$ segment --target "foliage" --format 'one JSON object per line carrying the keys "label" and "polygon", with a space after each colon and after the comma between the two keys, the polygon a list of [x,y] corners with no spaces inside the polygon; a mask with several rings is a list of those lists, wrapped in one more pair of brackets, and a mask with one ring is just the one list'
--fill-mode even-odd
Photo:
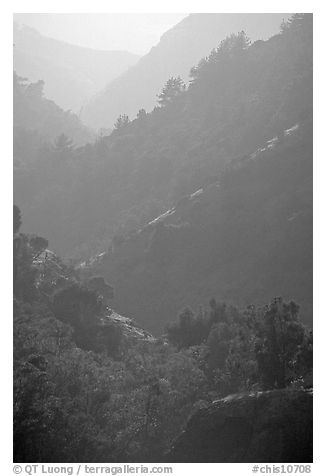
{"label": "foliage", "polygon": [[307,338],[305,330],[298,319],[298,315],[299,307],[293,302],[285,303],[279,298],[274,300],[271,304],[264,309],[262,318],[258,325],[257,340],[255,344],[255,353],[258,365],[258,370],[263,386],[268,388],[273,387],[282,388],[286,386],[293,378],[297,364],[298,355],[302,350],[302,346]]}
{"label": "foliage", "polygon": [[33,251],[33,258],[36,259],[48,246],[48,240],[42,237],[34,235],[29,236],[29,243]]}
{"label": "foliage", "polygon": [[87,324],[95,318],[93,317],[100,312],[100,305],[97,294],[95,292],[83,287],[76,283],[54,293],[53,300],[53,310],[56,317],[64,322],[74,325],[79,324]]}
{"label": "foliage", "polygon": [[[169,341],[179,349],[198,345],[202,346],[201,356],[202,360],[201,365],[210,381],[215,382],[223,393],[229,393],[249,389],[255,385],[260,385],[263,389],[284,388],[292,382],[305,378],[309,373],[309,369],[301,366],[304,360],[311,370],[312,364],[311,354],[312,349],[311,334],[300,321],[298,317],[299,307],[293,302],[285,303],[281,298],[273,299],[271,304],[260,309],[252,306],[242,313],[233,307],[228,307],[224,304],[217,304],[214,298],[210,302],[211,312],[200,312],[196,317],[189,307],[180,313],[177,322],[168,326],[167,335]],[[220,316],[217,320],[216,314]]]}
{"label": "foliage", "polygon": [[170,342],[176,345],[179,349],[201,344],[208,336],[209,328],[209,320],[200,314],[195,316],[192,310],[187,306],[178,316],[178,321],[169,325],[167,328],[167,336]]}
{"label": "foliage", "polygon": [[182,79],[178,76],[179,77],[172,77],[167,81],[158,97],[158,102],[161,107],[165,107],[166,106],[173,103],[173,102],[181,93],[185,91],[186,87]]}
{"label": "foliage", "polygon": [[[72,146],[76,133],[85,134],[76,117],[57,108],[43,97],[43,84],[14,76],[15,136],[15,202],[26,209],[27,228],[35,229],[36,235],[20,234],[21,212],[14,206],[14,460],[21,462],[83,462],[160,461],[194,410],[230,393],[296,386],[311,386],[312,334],[300,321],[298,304],[277,298],[265,307],[231,307],[223,302],[267,302],[279,287],[297,299],[309,300],[311,223],[311,16],[296,14],[277,37],[251,45],[243,32],[226,39],[191,71],[192,81],[187,90],[180,78],[169,78],[159,97],[159,106],[150,113],[141,112],[132,123],[125,115],[118,119],[115,132],[83,147]],[[113,289],[107,280],[115,286],[115,302],[158,330],[164,319],[170,320],[180,303],[194,306],[216,293],[220,299],[211,299],[208,308],[195,312],[188,305],[160,339],[125,340],[122,324],[108,318],[107,301],[113,298]],[[101,248],[110,249],[102,258],[88,263],[94,277],[81,279],[77,271],[47,250],[48,241],[38,235],[39,230],[48,230],[56,248],[69,252],[88,242],[90,248],[79,253],[88,257]],[[168,208],[167,216],[146,224]],[[294,127],[298,131],[293,138],[287,130]],[[125,328],[132,327],[126,319]]]}
{"label": "foliage", "polygon": [[118,117],[114,125],[115,130],[118,131],[121,129],[122,129],[130,123],[129,117],[127,115],[123,114]]}
{"label": "foliage", "polygon": [[[14,300],[14,460],[20,462],[114,462],[157,461],[162,458],[184,426],[192,412],[229,393],[252,389],[282,387],[290,384],[305,385],[305,376],[311,372],[312,335],[298,321],[298,306],[278,299],[260,310],[252,306],[244,311],[211,300],[209,310],[201,310],[196,317],[189,307],[179,314],[178,322],[168,327],[167,338],[122,343],[122,329],[117,325],[103,324],[101,298],[97,293],[99,286],[107,289],[108,285],[100,275],[90,279],[83,285],[76,275],[60,268],[67,278],[64,284],[53,276],[50,267],[42,267],[42,281],[53,283],[47,287],[49,295],[46,300],[40,291],[42,287],[33,276],[33,237],[21,235],[21,248],[17,258],[19,270],[26,270],[19,277],[24,280],[24,292],[16,293]],[[26,289],[32,290],[32,300]],[[281,372],[286,369],[285,379]]]}
{"label": "foliage", "polygon": [[159,214],[219,174],[228,162],[252,153],[267,140],[298,123],[302,124],[312,117],[312,42],[311,15],[301,15],[300,20],[295,17],[283,33],[250,45],[243,31],[226,39],[192,70],[192,82],[185,91],[179,78],[170,78],[169,88],[163,87],[162,106],[129,122],[122,116],[118,122],[119,131],[99,138],[95,143],[70,150],[68,160],[54,160],[53,146],[42,147],[34,134],[26,131],[32,123],[34,131],[47,129],[45,135],[50,143],[62,133],[79,144],[69,126],[57,128],[42,119],[35,123],[21,106],[25,93],[24,83],[15,87],[17,95],[15,135],[15,202],[24,208],[25,220],[36,233],[45,234],[59,254],[86,258],[108,248],[113,237],[118,231],[126,234],[146,222],[153,203]]}

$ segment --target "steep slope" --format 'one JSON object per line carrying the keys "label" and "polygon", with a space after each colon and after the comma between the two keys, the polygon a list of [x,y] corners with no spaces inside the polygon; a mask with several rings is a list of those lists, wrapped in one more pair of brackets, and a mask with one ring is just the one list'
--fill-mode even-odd
{"label": "steep slope", "polygon": [[245,34],[235,35],[227,39],[192,71],[192,84],[185,90],[177,91],[177,95],[170,102],[168,91],[165,104],[114,131],[110,136],[99,139],[95,144],[67,151],[62,156],[55,150],[42,150],[37,161],[29,170],[14,176],[17,202],[23,210],[25,231],[36,232],[49,239],[54,250],[61,254],[84,258],[107,249],[112,238],[118,241],[173,206],[185,196],[213,182],[230,161],[253,153],[271,139],[297,124],[302,125],[312,117],[312,28],[311,15],[298,15],[282,32],[266,41],[259,41],[249,46]]}
{"label": "steep slope", "polygon": [[113,304],[119,312],[133,315],[142,324],[154,332],[161,332],[183,307],[190,305],[196,310],[199,305],[206,305],[212,297],[242,306],[254,303],[260,304],[278,295],[295,300],[301,307],[301,317],[307,323],[312,323],[312,136],[311,121],[296,126],[273,138],[257,151],[231,163],[216,180],[182,199],[173,207],[152,221],[146,226],[123,241],[114,244],[109,252],[91,266],[93,270],[104,275],[117,290]]}
{"label": "steep slope", "polygon": [[[101,277],[97,276],[82,280],[74,270],[66,264],[54,253],[50,250],[45,248],[32,260],[31,267],[33,271],[35,282],[35,288],[40,295],[47,299],[58,320],[70,324],[75,330],[75,337],[80,338],[81,334],[87,334],[88,339],[83,338],[81,342],[90,348],[110,352],[115,353],[114,348],[119,354],[125,349],[140,342],[155,342],[153,336],[138,326],[134,319],[122,316],[108,307],[114,294],[113,288]],[[85,303],[85,296],[87,292],[91,311],[90,320],[86,326],[82,319],[76,322],[72,318],[73,313],[69,314],[70,320],[66,318],[68,308],[74,300],[74,296],[78,295],[79,311],[79,316],[84,315],[82,307]],[[92,308],[91,301],[92,293],[101,304]],[[24,238],[21,234],[16,237],[23,242]],[[47,243],[45,239],[44,246]]]}
{"label": "steep slope", "polygon": [[121,114],[126,114],[133,118],[141,108],[151,112],[156,103],[156,97],[165,82],[172,76],[180,76],[187,82],[190,68],[202,58],[210,53],[211,49],[217,46],[223,38],[230,34],[244,30],[253,41],[260,39],[266,39],[278,32],[281,21],[288,18],[289,14],[211,14],[193,14],[189,16],[163,35],[159,43],[154,47],[129,70],[108,84],[105,90],[94,97],[85,107],[82,112],[82,117],[85,123],[95,128],[104,127],[111,127],[116,119]]}
{"label": "steep slope", "polygon": [[137,61],[139,57],[132,53],[121,51],[99,51],[80,47],[45,37],[30,27],[14,25],[14,68],[20,76],[27,77],[32,81],[45,80],[45,96],[53,100],[64,109],[69,109],[79,113],[82,106],[97,92],[102,89],[110,81],[125,71]]}

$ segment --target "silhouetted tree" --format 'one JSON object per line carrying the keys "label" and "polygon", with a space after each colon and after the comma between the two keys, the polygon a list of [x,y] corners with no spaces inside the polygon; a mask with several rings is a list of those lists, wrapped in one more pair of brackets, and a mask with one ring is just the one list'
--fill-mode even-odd
{"label": "silhouetted tree", "polygon": [[130,123],[130,119],[129,119],[128,115],[124,114],[118,117],[114,125],[114,129],[118,131],[122,129]]}
{"label": "silhouetted tree", "polygon": [[143,108],[139,110],[137,114],[137,119],[140,119],[141,120],[145,118],[147,114],[145,108],[144,110]]}
{"label": "silhouetted tree", "polygon": [[179,96],[185,89],[186,87],[184,82],[181,78],[180,76],[176,77],[171,77],[166,83],[161,92],[157,97],[158,97],[158,102],[161,107],[163,107],[173,102],[175,98]]}

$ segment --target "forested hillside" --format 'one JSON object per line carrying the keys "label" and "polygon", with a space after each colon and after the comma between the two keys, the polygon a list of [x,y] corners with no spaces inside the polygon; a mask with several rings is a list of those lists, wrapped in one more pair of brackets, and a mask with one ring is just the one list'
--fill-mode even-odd
{"label": "forested hillside", "polygon": [[105,89],[94,96],[85,107],[82,112],[82,119],[93,128],[111,128],[118,115],[127,114],[133,120],[140,109],[144,109],[149,113],[156,104],[156,96],[164,83],[172,76],[181,76],[185,82],[188,82],[190,68],[207,55],[228,35],[244,30],[253,40],[266,39],[279,31],[279,26],[283,19],[287,20],[290,15],[285,13],[251,14],[199,13],[190,15],[168,31],[162,36],[159,43],[155,46],[130,69],[112,81],[108,83]]}
{"label": "forested hillside", "polygon": [[117,289],[113,305],[120,311],[132,315],[144,326],[156,333],[162,331],[172,315],[188,304],[197,312],[200,305],[208,302],[212,294],[220,300],[243,306],[253,302],[262,303],[279,294],[288,299],[294,298],[300,305],[303,321],[312,324],[312,170],[311,164],[312,144],[311,122],[298,126],[286,131],[283,135],[270,141],[260,150],[239,160],[232,162],[218,178],[189,196],[184,197],[165,213],[137,232],[120,241],[116,239],[111,249],[91,266],[92,272],[99,272],[112,282]]}
{"label": "forested hillside", "polygon": [[77,116],[69,111],[65,111],[52,101],[44,97],[44,82],[40,80],[34,83],[30,82],[27,78],[23,78],[19,76],[14,71],[13,82],[13,97],[14,119],[13,123],[14,145],[14,162],[20,161],[23,163],[34,162],[39,154],[42,147],[45,143],[53,143],[60,135],[64,134],[71,142],[71,144],[78,145],[84,144],[95,139],[94,133],[81,123]]}
{"label": "forested hillside", "polygon": [[74,116],[43,96],[43,81],[31,82],[14,74],[14,195],[13,226],[14,364],[14,462],[69,462],[112,463],[123,462],[312,462],[312,142],[312,14],[296,14],[280,26],[280,32],[267,40],[251,42],[244,31],[229,35],[191,69],[189,85],[176,75],[163,82],[153,112],[139,111],[135,120],[120,114],[110,135],[95,137]]}
{"label": "forested hillside", "polygon": [[40,80],[45,81],[45,96],[49,99],[54,100],[61,108],[70,110],[79,114],[85,103],[95,94],[104,88],[107,83],[125,71],[138,60],[138,56],[125,51],[99,51],[73,45],[43,36],[37,31],[27,26],[14,24],[14,68],[19,76],[27,77],[33,82]]}
{"label": "forested hillside", "polygon": [[[298,306],[293,302],[285,302],[280,298],[261,308],[251,306],[243,310],[219,304],[212,298],[209,308],[196,317],[187,309],[180,314],[178,321],[170,325],[166,336],[156,339],[127,319],[108,309],[113,293],[112,287],[99,276],[84,279],[72,268],[47,249],[48,243],[43,237],[20,233],[21,217],[19,207],[14,207],[14,386],[13,413],[14,435],[14,461],[39,463],[88,462],[98,463],[188,461],[200,458],[201,446],[195,448],[190,459],[185,447],[168,454],[174,442],[185,426],[190,415],[216,404],[218,398],[223,409],[224,397],[230,393],[243,392],[242,412],[252,412],[252,396],[266,402],[263,417],[265,422],[263,436],[257,442],[259,431],[246,438],[246,443],[255,447],[254,456],[243,456],[241,432],[236,439],[240,444],[223,451],[223,446],[208,457],[206,461],[272,461],[276,454],[279,462],[295,461],[312,462],[311,401],[302,397],[304,387],[311,387],[312,355],[312,333],[300,323]],[[284,433],[273,433],[275,402],[279,394],[283,406],[277,405],[277,421],[285,426],[288,443],[280,448],[276,445]],[[217,428],[221,441],[235,430],[229,418],[222,429]],[[284,423],[290,421],[298,424],[289,426]],[[206,428],[213,427],[211,418]],[[258,430],[262,420],[255,422]],[[276,446],[269,444],[271,436]],[[303,411],[304,419],[298,417]]]}
{"label": "forested hillside", "polygon": [[193,192],[214,179],[230,161],[252,153],[266,142],[286,130],[311,119],[312,77],[312,28],[310,15],[297,17],[283,28],[282,33],[265,42],[259,41],[250,46],[245,34],[231,36],[191,71],[192,82],[185,90],[181,81],[175,78],[164,88],[158,105],[150,115],[141,110],[138,118],[131,122],[122,117],[112,135],[97,140],[94,146],[88,145],[83,148],[71,148],[63,154],[49,147],[42,150],[36,163],[30,168],[14,176],[16,201],[23,209],[26,231],[36,232],[48,237],[54,249],[65,255],[86,256],[105,249],[114,235],[127,233],[146,223],[173,206],[185,195]]}

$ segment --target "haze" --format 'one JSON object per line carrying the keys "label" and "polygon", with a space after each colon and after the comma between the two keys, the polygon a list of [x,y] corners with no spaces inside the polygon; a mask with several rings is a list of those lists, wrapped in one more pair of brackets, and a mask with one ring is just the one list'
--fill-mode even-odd
{"label": "haze", "polygon": [[36,29],[43,35],[77,45],[102,50],[124,50],[138,54],[145,54],[158,42],[162,34],[185,17],[187,13],[155,14],[107,14],[103,13],[95,14],[78,14],[26,13],[14,14],[14,21],[20,24],[24,24]]}
{"label": "haze", "polygon": [[16,16],[13,30],[13,150],[3,154],[3,163],[12,163],[13,199],[6,194],[4,202],[13,201],[12,220],[4,221],[3,236],[13,228],[13,242],[2,247],[2,255],[12,258],[12,269],[2,271],[3,277],[12,276],[12,289],[5,289],[3,295],[14,299],[4,309],[13,309],[13,316],[3,311],[3,321],[12,324],[7,342],[14,342],[6,360],[13,362],[12,419],[13,448],[7,452],[17,474],[33,462],[37,465],[50,462],[53,473],[60,472],[72,461],[82,468],[128,467],[145,469],[161,461],[155,472],[172,473],[174,463],[251,463],[254,473],[265,460],[309,474],[313,457],[313,52],[313,15],[308,13],[195,13],[187,15],[41,14]]}

